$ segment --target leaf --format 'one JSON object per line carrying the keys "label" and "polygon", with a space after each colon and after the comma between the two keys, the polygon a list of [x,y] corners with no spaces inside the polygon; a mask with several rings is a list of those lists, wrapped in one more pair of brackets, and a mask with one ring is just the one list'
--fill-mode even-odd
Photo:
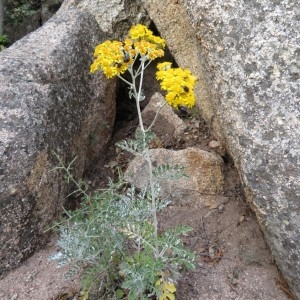
{"label": "leaf", "polygon": [[158,279],[155,284],[155,286],[160,286],[161,282],[161,279]]}
{"label": "leaf", "polygon": [[136,300],[134,294],[135,293],[130,292],[128,296],[128,300]]}
{"label": "leaf", "polygon": [[166,292],[166,293],[163,294],[163,295],[159,297],[159,300],[175,300],[175,295],[171,293]]}
{"label": "leaf", "polygon": [[124,141],[117,142],[116,145],[118,147],[122,149],[122,150],[126,150],[127,152],[131,153],[136,156],[141,156],[142,150],[141,146],[135,141],[133,140],[122,140]]}
{"label": "leaf", "polygon": [[173,282],[170,282],[164,281],[163,286],[164,290],[166,290],[173,294],[176,292],[176,288]]}
{"label": "leaf", "polygon": [[173,282],[169,282],[162,279],[162,278],[158,280],[157,280],[155,284],[156,286],[160,286],[160,289],[162,293],[159,297],[159,300],[175,300],[175,296],[176,288]]}
{"label": "leaf", "polygon": [[89,295],[89,291],[85,291],[87,292],[81,292],[82,295],[79,297],[79,300],[88,300]]}
{"label": "leaf", "polygon": [[154,168],[153,173],[154,176],[158,179],[178,179],[184,177],[188,178],[187,174],[186,174],[183,172],[184,168],[183,166],[177,165],[161,164]]}
{"label": "leaf", "polygon": [[124,290],[118,289],[116,291],[116,295],[118,299],[122,299],[125,294],[123,291]]}

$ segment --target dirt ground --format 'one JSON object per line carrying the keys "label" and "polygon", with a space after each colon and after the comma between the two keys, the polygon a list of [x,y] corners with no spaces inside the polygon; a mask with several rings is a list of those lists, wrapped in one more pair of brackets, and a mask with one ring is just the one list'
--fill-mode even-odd
{"label": "dirt ground", "polygon": [[[169,206],[160,215],[160,225],[162,229],[179,224],[189,225],[194,229],[184,239],[185,245],[197,253],[197,270],[185,274],[177,284],[177,300],[192,300],[219,299],[226,300],[233,299],[250,300],[254,299],[269,300],[278,300],[293,299],[278,271],[255,218],[245,201],[238,175],[230,160],[226,159],[226,186],[222,203],[211,207],[185,206]],[[52,241],[42,250],[23,263],[21,267],[10,272],[4,279],[0,280],[0,300],[78,300],[80,287],[78,278],[68,282],[64,277],[65,269],[59,268],[55,262],[47,258],[58,250],[56,243],[57,237],[53,236]],[[107,152],[106,162],[100,164],[88,174],[91,186],[104,185],[108,177],[113,177],[117,166],[126,167],[129,157],[125,153],[116,151],[114,141],[131,135],[136,125],[136,121],[133,116],[129,121],[119,123],[111,145]],[[174,142],[173,148],[177,149],[192,146],[211,151],[208,144],[212,139],[208,126],[199,117],[192,116],[184,119],[188,127],[184,134]]]}

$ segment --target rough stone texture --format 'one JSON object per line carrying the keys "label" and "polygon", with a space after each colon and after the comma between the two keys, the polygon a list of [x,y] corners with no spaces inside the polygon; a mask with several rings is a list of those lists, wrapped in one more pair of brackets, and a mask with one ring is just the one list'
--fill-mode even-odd
{"label": "rough stone texture", "polygon": [[269,245],[279,267],[296,295],[300,300],[300,250],[298,246],[300,238],[300,137],[299,133],[300,121],[300,89],[299,0],[272,1],[262,0],[236,1],[232,0],[190,0],[174,1],[144,0],[145,6],[161,34],[167,41],[169,49],[180,66],[190,68],[197,76],[199,80],[197,90],[198,104],[203,115],[210,124],[234,160],[244,184],[248,200],[255,211]]}
{"label": "rough stone texture", "polygon": [[[160,184],[161,190],[158,197],[170,200],[172,204],[182,205],[205,206],[212,206],[225,200],[222,196],[224,186],[223,161],[219,155],[196,148],[187,148],[183,150],[173,151],[175,150],[159,149],[150,149],[150,155],[152,160],[156,166],[164,164],[184,166],[184,172],[190,177],[170,180],[164,179],[160,180]],[[146,161],[140,157],[136,157],[129,165],[126,171],[124,179],[140,188],[144,188],[148,183],[148,169]]]}
{"label": "rough stone texture", "polygon": [[43,232],[51,223],[54,216],[61,212],[69,188],[62,174],[56,171],[50,172],[58,163],[51,152],[56,151],[67,165],[77,155],[73,170],[76,177],[80,178],[88,165],[100,157],[112,131],[115,113],[115,82],[106,80],[102,75],[90,76],[89,69],[94,48],[101,39],[100,30],[95,18],[89,13],[71,9],[60,15],[53,18],[42,27],[0,53],[0,225],[0,275],[10,268],[15,267],[44,243],[48,235]]}
{"label": "rough stone texture", "polygon": [[62,12],[66,9],[71,7],[75,7],[81,10],[87,11],[94,15],[101,29],[107,34],[108,38],[119,39],[123,39],[127,35],[130,28],[137,23],[150,24],[150,19],[147,14],[143,6],[139,0],[92,0],[94,1],[86,0],[64,0],[62,7],[58,13]]}
{"label": "rough stone texture", "polygon": [[57,12],[64,0],[46,0],[42,3],[41,12],[41,21],[43,25],[46,21],[47,21]]}
{"label": "rough stone texture", "polygon": [[[183,133],[186,128],[186,126],[182,119],[178,117],[170,106],[164,105],[160,110],[156,118],[156,120],[151,130],[153,131],[160,140],[164,147],[170,146],[179,136]],[[144,123],[146,126],[150,126],[154,119],[159,108],[165,101],[164,97],[159,93],[155,93],[151,98],[145,109],[143,110],[142,114]]]}

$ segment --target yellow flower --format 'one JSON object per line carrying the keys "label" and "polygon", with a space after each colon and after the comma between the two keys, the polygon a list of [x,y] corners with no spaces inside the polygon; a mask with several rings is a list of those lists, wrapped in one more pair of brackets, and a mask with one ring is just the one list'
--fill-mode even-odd
{"label": "yellow flower", "polygon": [[144,56],[151,60],[153,60],[158,57],[162,57],[164,54],[163,48],[164,49],[166,44],[164,40],[158,36],[154,36],[152,31],[147,28],[146,26],[139,24],[138,24],[132,28],[131,29],[129,33],[129,38],[133,40],[133,48],[142,56]]}
{"label": "yellow flower", "polygon": [[111,78],[119,75],[124,73],[128,68],[131,63],[132,63],[136,53],[134,49],[132,49],[132,41],[128,39],[123,43],[119,41],[106,41],[103,43],[98,45],[95,49],[94,55],[95,59],[90,68],[90,72],[94,73],[97,71],[102,70],[107,78]]}
{"label": "yellow flower", "polygon": [[158,57],[162,57],[164,54],[165,41],[161,38],[153,35],[153,32],[143,25],[139,24],[131,28],[129,35],[123,42],[117,41],[110,41],[108,40],[96,46],[94,53],[94,60],[90,67],[90,72],[94,73],[97,71],[102,70],[107,78],[111,78],[123,74],[135,60],[138,55],[148,60],[153,60]]}
{"label": "yellow flower", "polygon": [[132,39],[128,38],[126,38],[124,42],[124,45],[127,46],[132,46],[133,42]]}
{"label": "yellow flower", "polygon": [[143,41],[137,41],[134,43],[134,47],[136,51],[138,51],[141,55],[145,55],[147,52],[147,46],[146,41],[142,40]]}
{"label": "yellow flower", "polygon": [[143,39],[148,35],[150,34],[151,35],[152,33],[147,27],[141,24],[137,24],[137,25],[131,28],[129,32],[129,36],[133,39]]}
{"label": "yellow flower", "polygon": [[154,36],[152,35],[149,40],[153,43],[157,45],[159,45],[162,47],[160,48],[165,48],[166,44],[165,40],[160,37],[156,36]]}
{"label": "yellow flower", "polygon": [[160,81],[160,85],[162,89],[167,91],[166,98],[166,102],[177,110],[179,106],[189,107],[193,107],[195,104],[195,96],[193,91],[196,82],[196,78],[189,70],[180,68],[171,68],[171,62],[165,62],[157,65],[158,70],[156,74],[156,78]]}
{"label": "yellow flower", "polygon": [[157,69],[160,71],[164,71],[171,68],[172,63],[168,62],[162,62],[164,63],[160,63],[157,65]]}
{"label": "yellow flower", "polygon": [[150,60],[154,60],[156,58],[165,56],[164,55],[164,51],[161,49],[149,49],[148,54],[149,55],[147,55]]}

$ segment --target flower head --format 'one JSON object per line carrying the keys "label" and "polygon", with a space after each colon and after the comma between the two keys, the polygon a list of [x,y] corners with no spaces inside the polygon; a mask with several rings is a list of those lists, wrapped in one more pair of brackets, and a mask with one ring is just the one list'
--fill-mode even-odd
{"label": "flower head", "polygon": [[137,25],[133,27],[132,27],[129,33],[129,38],[132,39],[134,49],[143,57],[145,57],[150,60],[153,60],[158,57],[162,57],[164,54],[163,48],[164,49],[166,44],[164,39],[161,38],[152,34],[154,33],[145,26],[140,24]]}
{"label": "flower head", "polygon": [[133,57],[135,56],[135,52],[132,48],[131,44],[127,41],[123,42],[117,41],[110,41],[108,40],[101,44],[100,44],[95,48],[94,55],[95,58],[90,68],[91,74],[101,69],[104,73],[107,78],[111,78],[118,75],[123,74],[127,70],[129,66],[133,61]]}
{"label": "flower head", "polygon": [[139,24],[131,28],[129,35],[124,42],[116,41],[106,41],[95,48],[94,56],[94,60],[90,68],[90,72],[94,73],[97,71],[102,70],[107,78],[111,78],[124,73],[134,62],[138,55],[148,60],[153,60],[158,57],[162,57],[164,54],[165,41],[161,38],[153,35],[153,32],[143,25]]}
{"label": "flower head", "polygon": [[148,29],[145,25],[139,24],[138,24],[131,28],[131,29],[129,32],[129,37],[134,40],[144,40],[154,44],[162,46],[160,47],[163,48],[164,48],[166,44],[164,39],[161,38],[157,36],[154,36],[152,31]]}
{"label": "flower head", "polygon": [[180,106],[189,107],[193,107],[195,103],[194,87],[196,82],[196,77],[192,75],[190,71],[186,69],[178,68],[171,68],[171,62],[165,62],[157,65],[156,77],[160,82],[161,89],[167,91],[166,98],[167,103],[172,106],[176,109]]}

